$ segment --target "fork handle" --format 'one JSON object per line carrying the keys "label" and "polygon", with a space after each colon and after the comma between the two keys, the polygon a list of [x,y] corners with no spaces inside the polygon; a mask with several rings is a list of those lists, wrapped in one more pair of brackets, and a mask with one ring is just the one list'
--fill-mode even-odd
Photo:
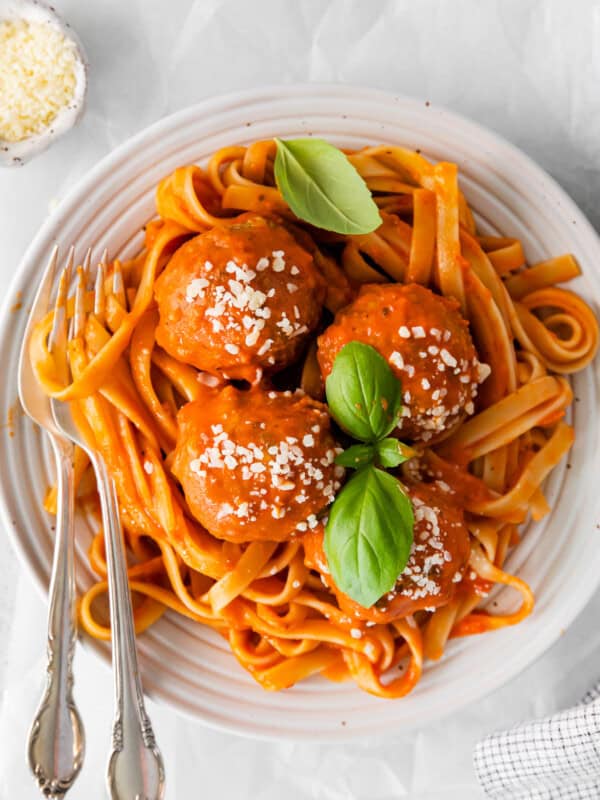
{"label": "fork handle", "polygon": [[129,589],[124,544],[115,485],[101,456],[95,453],[93,459],[98,481],[106,548],[112,639],[112,657],[115,682],[115,716],[113,724],[112,746],[107,773],[109,795],[116,800],[159,800],[164,795],[164,766],[145,707],[138,667],[132,607]]}
{"label": "fork handle", "polygon": [[74,486],[73,477],[73,445],[50,434],[50,438],[56,459],[57,471],[57,511],[55,543],[49,597],[47,648],[47,684],[30,731],[28,745],[28,757],[31,768],[44,795],[62,798],[73,783],[82,766],[84,751],[84,737],[83,726],[72,696],[73,676],[73,658],[77,633],[73,541]]}

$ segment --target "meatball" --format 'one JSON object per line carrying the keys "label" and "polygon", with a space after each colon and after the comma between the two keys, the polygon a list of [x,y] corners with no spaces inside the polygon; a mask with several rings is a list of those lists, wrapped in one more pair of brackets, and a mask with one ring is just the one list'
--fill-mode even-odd
{"label": "meatball", "polygon": [[324,405],[298,393],[267,391],[258,387],[245,392],[228,385],[221,391],[207,391],[206,398],[189,403],[180,410],[178,416],[179,433],[172,470],[182,486],[191,513],[216,537],[236,542],[259,540],[283,541],[317,526],[318,516],[334,499],[345,471],[333,463],[339,450],[331,433],[329,417]]}
{"label": "meatball", "polygon": [[263,370],[276,371],[295,360],[320,319],[326,287],[314,265],[312,257],[279,222],[248,213],[241,216],[232,224],[218,226],[189,240],[178,249],[156,282],[155,292],[160,318],[156,333],[157,342],[172,356],[207,372],[229,378],[257,382]]}
{"label": "meatball", "polygon": [[449,495],[435,484],[418,483],[408,488],[408,493],[412,502],[415,521],[413,544],[407,565],[399,577],[394,588],[370,608],[365,608],[342,592],[336,587],[329,572],[323,546],[324,531],[321,526],[305,536],[304,542],[306,566],[321,573],[324,581],[335,593],[341,608],[352,618],[381,623],[385,623],[414,613],[419,610],[434,608],[447,604],[452,597],[467,565],[470,552],[470,542],[462,511]]}
{"label": "meatball", "polygon": [[454,426],[463,414],[473,414],[478,382],[489,374],[489,368],[479,363],[466,321],[461,317],[456,301],[436,295],[428,289],[416,284],[375,284],[363,286],[356,300],[336,315],[335,320],[318,339],[318,359],[324,379],[331,372],[336,355],[344,345],[354,340],[370,345],[386,358],[395,374],[401,380],[403,392],[402,416],[396,433],[403,438],[415,441],[428,441]]}

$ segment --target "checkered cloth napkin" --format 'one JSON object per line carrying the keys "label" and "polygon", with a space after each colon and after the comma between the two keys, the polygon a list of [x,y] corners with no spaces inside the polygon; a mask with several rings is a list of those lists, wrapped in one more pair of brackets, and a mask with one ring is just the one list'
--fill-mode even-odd
{"label": "checkered cloth napkin", "polygon": [[578,800],[600,800],[600,681],[576,707],[543,719],[519,724],[512,729],[492,734],[477,744],[474,757],[475,767],[481,785],[486,795],[494,800]]}

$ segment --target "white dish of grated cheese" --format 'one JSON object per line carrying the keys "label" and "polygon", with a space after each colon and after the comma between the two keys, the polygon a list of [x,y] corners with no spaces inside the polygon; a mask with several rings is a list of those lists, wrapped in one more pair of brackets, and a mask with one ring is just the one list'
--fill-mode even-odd
{"label": "white dish of grated cheese", "polygon": [[83,110],[87,86],[87,67],[80,42],[67,24],[51,8],[36,0],[0,0],[0,166],[19,166],[45,149],[57,138],[74,126]]}

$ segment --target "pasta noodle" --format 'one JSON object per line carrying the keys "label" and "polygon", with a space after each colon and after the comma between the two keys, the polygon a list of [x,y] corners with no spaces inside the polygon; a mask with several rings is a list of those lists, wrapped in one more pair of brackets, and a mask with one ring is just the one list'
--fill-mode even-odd
{"label": "pasta noodle", "polygon": [[[47,394],[69,403],[86,438],[99,449],[116,484],[130,562],[129,574],[137,633],[143,632],[168,609],[213,628],[227,639],[236,658],[264,688],[277,691],[318,672],[333,680],[354,679],[361,689],[387,699],[404,696],[419,681],[424,659],[439,659],[449,639],[516,624],[533,611],[534,598],[527,584],[502,569],[508,551],[519,541],[518,528],[530,515],[539,520],[549,510],[542,492],[542,482],[573,444],[573,430],[563,419],[573,397],[566,376],[589,365],[598,347],[598,325],[589,307],[572,292],[556,285],[579,275],[579,264],[568,254],[528,266],[519,240],[479,235],[460,187],[455,164],[431,164],[419,154],[398,147],[375,146],[347,155],[372,191],[381,214],[381,227],[369,234],[342,237],[297,221],[276,187],[273,174],[275,143],[261,140],[250,145],[223,148],[214,154],[206,167],[180,167],[159,184],[156,196],[158,218],[147,224],[145,249],[132,261],[110,263],[105,279],[106,309],[89,317],[84,334],[68,350],[74,380],[65,387],[47,345],[52,314],[39,325],[31,342],[31,359]],[[417,283],[457,300],[470,328],[480,361],[489,365],[492,373],[480,389],[476,413],[430,445],[418,446],[418,456],[403,467],[405,481],[424,475],[446,482],[463,508],[471,544],[468,567],[450,602],[388,622],[362,624],[351,618],[305,556],[303,540],[234,542],[214,538],[194,517],[171,469],[178,432],[177,410],[183,403],[199,399],[212,377],[172,357],[157,342],[158,313],[154,297],[155,281],[183,244],[196,234],[234,224],[243,212],[281,216],[326,278],[325,308],[334,313],[348,304],[362,284]],[[84,631],[105,640],[111,636],[102,607],[107,591],[103,536],[100,529],[90,548],[90,562],[99,579],[81,598],[80,619]],[[307,350],[298,383],[309,396],[322,397],[322,383],[314,341]],[[512,613],[493,614],[481,603],[498,584],[513,588],[521,601]],[[95,504],[88,460],[78,452],[74,469],[82,503]],[[54,511],[56,495],[50,490],[45,507]]]}

